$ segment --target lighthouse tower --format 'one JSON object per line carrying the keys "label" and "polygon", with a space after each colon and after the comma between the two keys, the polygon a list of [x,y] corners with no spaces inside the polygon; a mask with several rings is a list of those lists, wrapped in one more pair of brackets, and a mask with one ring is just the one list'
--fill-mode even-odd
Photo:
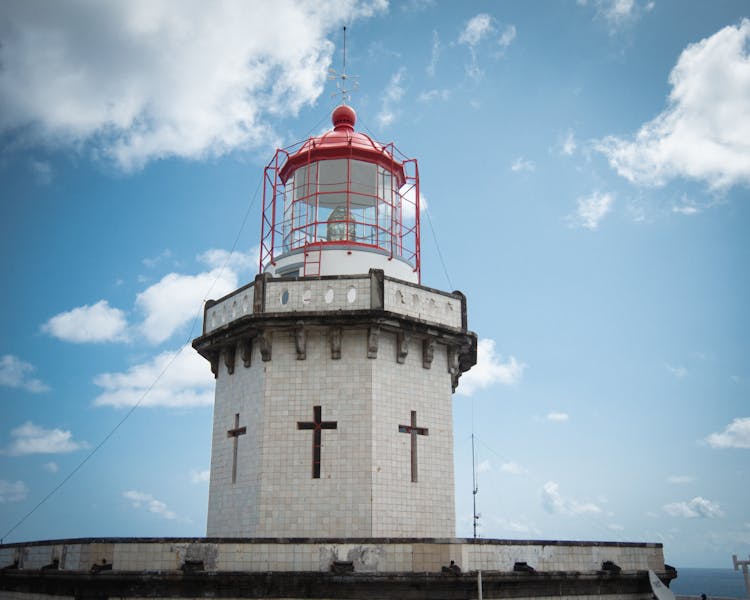
{"label": "lighthouse tower", "polygon": [[420,274],[418,163],[356,131],[356,115],[348,105],[333,110],[333,130],[277,152],[265,170],[259,274],[250,282],[219,300],[206,301],[202,334],[192,344],[209,362],[216,379],[207,533],[207,538],[88,538],[0,544],[0,593],[27,600],[45,597],[152,598],[406,598],[558,598],[580,600],[598,597],[639,600],[662,592],[677,571],[665,564],[661,543],[504,540],[455,538],[452,397],[462,374],[476,363],[477,337],[467,329],[465,296],[422,286]]}
{"label": "lighthouse tower", "polygon": [[476,336],[467,329],[465,297],[459,292],[445,292],[421,286],[418,162],[356,130],[356,113],[343,104],[332,111],[333,130],[277,152],[265,170],[259,273],[254,281],[223,298],[206,303],[203,333],[192,345],[210,362],[216,381],[207,535],[212,537],[313,538],[449,538],[455,535],[453,444],[451,399],[461,373],[476,363]]}

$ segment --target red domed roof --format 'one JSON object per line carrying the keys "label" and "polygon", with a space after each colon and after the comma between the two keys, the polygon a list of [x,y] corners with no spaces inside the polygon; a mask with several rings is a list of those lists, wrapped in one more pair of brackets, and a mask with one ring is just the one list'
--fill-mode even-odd
{"label": "red domed roof", "polygon": [[394,158],[391,149],[376,142],[367,135],[353,130],[356,122],[356,112],[349,105],[340,105],[333,110],[332,117],[332,122],[334,129],[319,136],[308,138],[297,151],[290,155],[280,171],[280,177],[285,183],[297,167],[317,161],[350,158],[378,164],[393,173],[401,186],[405,181],[403,164]]}

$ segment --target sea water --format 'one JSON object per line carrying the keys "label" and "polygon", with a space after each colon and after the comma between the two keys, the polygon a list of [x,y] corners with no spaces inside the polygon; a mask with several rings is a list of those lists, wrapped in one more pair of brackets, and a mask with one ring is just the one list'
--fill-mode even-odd
{"label": "sea water", "polygon": [[676,595],[695,596],[705,593],[709,599],[713,597],[724,598],[739,598],[744,599],[748,598],[742,572],[731,569],[705,568],[678,568],[678,578],[671,582],[670,588]]}

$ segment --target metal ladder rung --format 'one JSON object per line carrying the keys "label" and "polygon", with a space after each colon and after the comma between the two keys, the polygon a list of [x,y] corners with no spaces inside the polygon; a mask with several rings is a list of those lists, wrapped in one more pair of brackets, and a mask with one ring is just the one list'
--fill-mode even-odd
{"label": "metal ladder rung", "polygon": [[303,276],[320,276],[320,271],[322,256],[322,250],[319,244],[312,245],[312,244],[305,248],[304,255],[304,261]]}

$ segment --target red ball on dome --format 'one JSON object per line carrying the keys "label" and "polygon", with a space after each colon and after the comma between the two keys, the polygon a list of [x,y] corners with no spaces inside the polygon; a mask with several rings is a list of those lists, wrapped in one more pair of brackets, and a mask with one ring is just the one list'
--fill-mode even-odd
{"label": "red ball on dome", "polygon": [[353,108],[347,105],[340,105],[335,108],[332,114],[332,122],[334,129],[338,129],[340,127],[352,128],[353,129],[356,122],[356,113]]}

